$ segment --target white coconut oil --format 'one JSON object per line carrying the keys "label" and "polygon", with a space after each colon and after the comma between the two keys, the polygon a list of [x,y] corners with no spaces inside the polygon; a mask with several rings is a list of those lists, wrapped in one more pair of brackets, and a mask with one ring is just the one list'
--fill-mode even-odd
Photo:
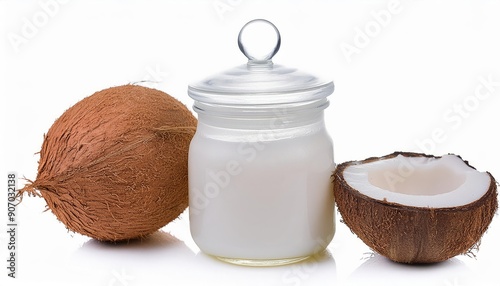
{"label": "white coconut oil", "polygon": [[321,111],[319,116],[313,116],[312,121],[300,126],[286,126],[276,129],[238,129],[216,126],[205,116],[201,115],[196,133],[191,143],[189,157],[189,186],[191,231],[193,238],[202,251],[231,262],[249,264],[279,264],[299,260],[324,250],[334,236],[334,201],[330,178],[334,167],[332,142],[325,129]]}

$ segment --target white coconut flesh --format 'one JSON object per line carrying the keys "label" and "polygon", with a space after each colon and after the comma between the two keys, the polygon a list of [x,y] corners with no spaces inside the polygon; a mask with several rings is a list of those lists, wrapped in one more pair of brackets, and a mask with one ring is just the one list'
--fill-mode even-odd
{"label": "white coconut flesh", "polygon": [[445,208],[466,205],[480,199],[488,190],[491,182],[490,176],[485,172],[480,172],[470,167],[460,158],[454,155],[445,155],[439,158],[419,157],[406,157],[401,154],[393,158],[364,163],[353,164],[347,167],[343,173],[344,180],[354,189],[367,196],[377,200],[390,202],[408,206],[418,207]]}

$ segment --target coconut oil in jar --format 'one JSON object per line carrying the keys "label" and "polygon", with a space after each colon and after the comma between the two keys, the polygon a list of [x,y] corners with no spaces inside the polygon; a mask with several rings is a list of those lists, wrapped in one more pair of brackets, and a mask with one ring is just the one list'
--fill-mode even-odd
{"label": "coconut oil in jar", "polygon": [[[280,39],[279,32],[270,22],[263,20],[253,20],[243,27],[238,38],[239,47],[249,59],[248,63],[189,87],[189,94],[195,101],[194,108],[198,115],[198,127],[189,149],[189,204],[191,235],[201,251],[225,261],[238,264],[260,266],[285,264],[299,261],[324,250],[333,237],[335,231],[334,216],[334,201],[330,177],[334,169],[332,141],[326,130],[324,122],[324,111],[328,104],[327,96],[333,92],[333,82],[320,82],[316,77],[296,70],[272,64],[271,57],[279,50]],[[266,32],[274,41],[269,49],[252,46],[251,36],[257,34],[261,37]]]}

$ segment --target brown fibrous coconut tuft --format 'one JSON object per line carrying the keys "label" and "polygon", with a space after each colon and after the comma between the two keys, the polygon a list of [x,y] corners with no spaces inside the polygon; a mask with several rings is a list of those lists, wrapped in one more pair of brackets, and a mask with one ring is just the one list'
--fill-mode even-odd
{"label": "brown fibrous coconut tuft", "polygon": [[[487,229],[494,216],[498,206],[497,197],[497,183],[490,173],[486,172],[490,180],[484,195],[477,200],[465,205],[441,208],[431,207],[417,207],[388,201],[384,199],[376,199],[366,195],[349,185],[344,178],[344,172],[349,166],[365,164],[382,160],[392,159],[398,156],[413,157],[422,157],[438,159],[439,157],[417,153],[397,152],[381,157],[374,157],[359,161],[350,161],[338,165],[333,175],[333,187],[336,203],[344,223],[366,244],[372,249],[382,255],[394,261],[404,263],[432,263],[444,261],[459,254],[473,254],[473,250],[479,246],[479,241]],[[469,168],[476,170],[458,156]]]}
{"label": "brown fibrous coconut tuft", "polygon": [[69,230],[103,241],[119,241],[147,236],[178,217],[188,205],[187,166],[188,148],[196,127],[197,121],[190,111],[178,100],[161,91],[136,85],[124,85],[110,88],[97,92],[72,106],[57,119],[45,135],[40,154],[37,178],[18,191],[20,197],[26,194],[44,197],[48,207]]}

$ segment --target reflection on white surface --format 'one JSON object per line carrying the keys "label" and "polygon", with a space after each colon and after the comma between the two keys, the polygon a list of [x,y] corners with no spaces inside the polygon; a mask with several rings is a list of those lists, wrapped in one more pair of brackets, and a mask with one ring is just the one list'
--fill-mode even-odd
{"label": "reflection on white surface", "polygon": [[335,259],[328,250],[326,250],[318,254],[298,263],[273,267],[251,267],[235,265],[219,261],[215,258],[200,252],[196,256],[196,263],[199,267],[199,274],[213,285],[316,285],[328,283],[335,284],[337,279]]}
{"label": "reflection on white surface", "polygon": [[90,285],[111,285],[115,286],[152,285],[203,285],[207,283],[211,285],[317,285],[326,281],[336,282],[336,267],[335,260],[331,253],[327,250],[299,263],[273,267],[248,267],[235,265],[223,262],[202,252],[194,253],[180,240],[168,233],[159,231],[140,241],[134,241],[126,243],[105,243],[90,239],[70,257],[68,267],[69,272],[64,275],[67,279],[61,281],[71,282],[70,277],[80,277],[76,283]]}
{"label": "reflection on white surface", "polygon": [[184,276],[189,276],[193,273],[187,270],[192,267],[195,255],[184,243],[169,233],[158,231],[146,238],[129,242],[117,243],[110,243],[100,242],[96,240],[90,240],[74,253],[70,260],[72,265],[71,269],[75,272],[76,277],[87,277],[89,285],[154,285],[149,283],[156,282],[154,283],[164,282],[168,285],[171,279],[180,279]]}
{"label": "reflection on white surface", "polygon": [[452,258],[444,262],[431,264],[413,265],[398,263],[392,261],[378,254],[375,254],[361,265],[353,272],[349,275],[347,285],[376,285],[382,285],[386,286],[397,285],[424,285],[428,286],[437,285],[448,286],[465,285],[470,285],[472,281],[472,272],[465,264],[457,258]]}
{"label": "reflection on white surface", "polygon": [[184,243],[170,234],[160,231],[143,240],[117,244],[100,242],[95,240],[90,240],[74,253],[70,260],[70,269],[73,273],[67,273],[68,277],[80,277],[78,283],[93,285],[114,285],[119,286],[132,285],[203,285],[207,283],[211,285],[316,285],[322,281],[336,282],[336,267],[335,260],[328,250],[299,263],[274,267],[246,267],[226,263],[200,252],[195,255]]}

